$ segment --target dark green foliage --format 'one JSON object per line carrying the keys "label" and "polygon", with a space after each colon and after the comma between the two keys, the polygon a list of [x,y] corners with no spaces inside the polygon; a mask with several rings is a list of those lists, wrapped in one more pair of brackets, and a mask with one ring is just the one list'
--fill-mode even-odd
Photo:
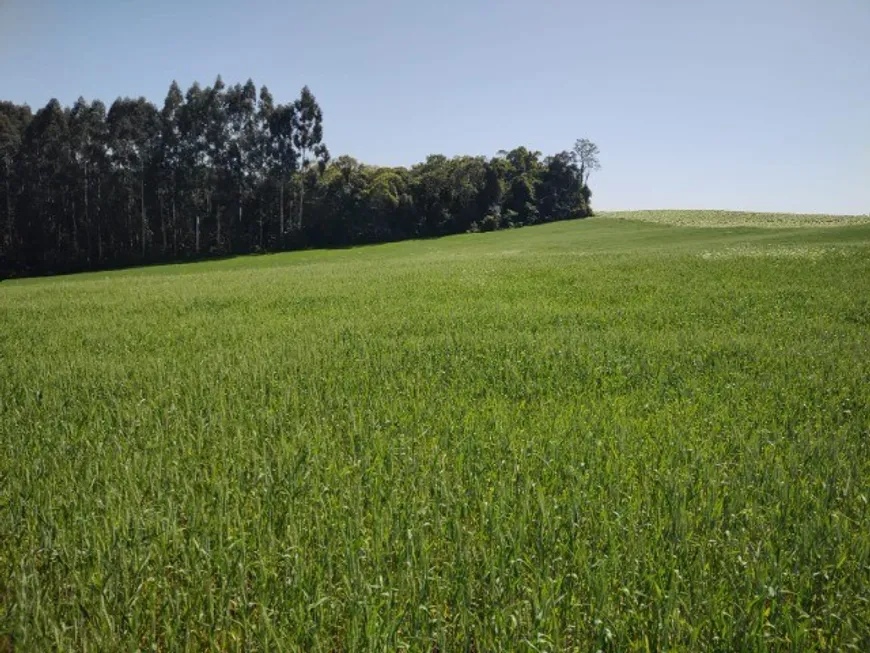
{"label": "dark green foliage", "polygon": [[546,159],[544,169],[539,187],[539,194],[538,198],[540,214],[548,216],[555,220],[572,218],[577,214],[582,215],[587,215],[591,212],[588,203],[588,196],[583,192],[589,188],[583,185],[577,168],[572,161],[570,153],[562,152]]}
{"label": "dark green foliage", "polygon": [[67,176],[71,166],[67,118],[58,101],[53,99],[33,117],[24,133],[20,153],[22,194],[16,214],[15,233],[12,240],[18,243],[18,249],[11,253],[27,267],[46,266],[63,257],[70,248],[67,226],[69,217]]}
{"label": "dark green foliage", "polygon": [[145,99],[118,98],[107,111],[103,102],[80,99],[67,110],[54,99],[32,116],[29,107],[0,102],[0,275],[33,274],[104,268],[215,255],[238,254],[314,246],[339,246],[498,229],[590,215],[587,175],[597,166],[597,147],[580,140],[574,150],[541,160],[541,154],[523,147],[501,152],[495,158],[433,155],[409,169],[368,166],[344,155],[332,162],[324,140],[323,111],[307,85],[295,101],[277,105],[265,85],[258,93],[253,80],[227,87],[219,76],[212,87],[195,83],[185,92],[173,81],[160,110]]}
{"label": "dark green foliage", "polygon": [[7,102],[0,102],[0,176],[0,190],[2,218],[0,222],[0,254],[15,247],[15,223],[16,207],[21,190],[20,168],[17,166],[22,136],[32,117],[29,107],[20,107]]}

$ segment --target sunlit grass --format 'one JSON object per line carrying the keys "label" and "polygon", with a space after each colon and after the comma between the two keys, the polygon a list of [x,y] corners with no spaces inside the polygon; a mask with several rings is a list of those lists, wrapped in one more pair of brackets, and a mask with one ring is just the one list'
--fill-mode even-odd
{"label": "sunlit grass", "polygon": [[[20,650],[216,649],[303,650],[868,650],[870,634],[870,226],[723,231],[597,219],[520,230],[328,252],[307,252],[1,284],[0,294],[0,632],[12,632]],[[734,249],[777,255],[729,256]]]}

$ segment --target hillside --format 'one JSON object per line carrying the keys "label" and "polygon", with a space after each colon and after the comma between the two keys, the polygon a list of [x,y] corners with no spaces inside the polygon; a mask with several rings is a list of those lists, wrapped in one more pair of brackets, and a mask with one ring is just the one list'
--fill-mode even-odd
{"label": "hillside", "polygon": [[623,214],[482,234],[5,282],[0,285],[0,631],[13,633],[22,650],[136,648],[146,641],[162,648],[345,650],[705,650],[863,648],[869,641],[870,497],[870,224],[829,225],[716,220],[684,213],[664,221]]}

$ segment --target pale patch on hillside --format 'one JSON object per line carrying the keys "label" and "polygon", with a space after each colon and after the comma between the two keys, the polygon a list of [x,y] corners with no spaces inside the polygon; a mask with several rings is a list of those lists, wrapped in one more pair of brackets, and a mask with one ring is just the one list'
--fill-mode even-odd
{"label": "pale patch on hillside", "polygon": [[709,210],[653,210],[651,211],[636,211],[602,212],[597,215],[602,218],[644,221],[676,226],[724,228],[729,227],[794,228],[797,227],[834,227],[870,223],[870,215],[842,215],[767,213]]}
{"label": "pale patch on hillside", "polygon": [[700,257],[706,260],[715,260],[739,258],[783,258],[796,259],[794,258],[817,260],[826,256],[837,255],[845,256],[848,252],[847,248],[830,246],[745,246],[730,247],[717,251],[706,251],[701,253]]}

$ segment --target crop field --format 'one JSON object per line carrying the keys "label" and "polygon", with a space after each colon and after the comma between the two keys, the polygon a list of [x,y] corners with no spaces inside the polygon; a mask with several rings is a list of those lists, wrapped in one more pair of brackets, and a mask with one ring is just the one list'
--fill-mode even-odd
{"label": "crop field", "polygon": [[870,650],[870,223],[821,217],[770,221],[761,215],[684,213],[652,222],[622,214],[499,232],[340,250],[312,251],[0,283],[0,639],[20,650],[553,651]]}

